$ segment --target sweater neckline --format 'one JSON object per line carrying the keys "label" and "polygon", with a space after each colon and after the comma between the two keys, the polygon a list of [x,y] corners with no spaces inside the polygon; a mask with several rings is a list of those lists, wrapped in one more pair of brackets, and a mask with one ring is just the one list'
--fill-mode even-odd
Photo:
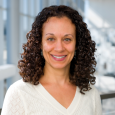
{"label": "sweater neckline", "polygon": [[71,103],[68,108],[66,108],[57,101],[47,90],[43,87],[41,83],[40,83],[36,86],[34,86],[36,90],[37,90],[39,94],[41,94],[44,99],[48,101],[46,102],[49,102],[52,106],[63,114],[65,114],[65,113],[70,115],[71,114],[77,109],[80,102],[81,93],[78,91],[80,91],[79,87],[76,86],[76,90],[75,95]]}

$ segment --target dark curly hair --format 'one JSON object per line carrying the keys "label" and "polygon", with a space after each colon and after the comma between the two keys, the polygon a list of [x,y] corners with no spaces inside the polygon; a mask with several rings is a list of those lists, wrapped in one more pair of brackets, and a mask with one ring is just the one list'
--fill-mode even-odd
{"label": "dark curly hair", "polygon": [[43,69],[45,64],[45,60],[41,54],[42,33],[42,27],[49,17],[56,17],[60,18],[65,16],[69,18],[75,26],[76,28],[76,57],[73,57],[73,58],[70,65],[70,76],[69,78],[71,83],[79,87],[82,94],[86,94],[82,91],[87,91],[91,89],[90,84],[94,85],[95,83],[95,79],[94,74],[95,70],[96,62],[94,55],[94,53],[96,50],[95,45],[96,45],[94,41],[91,38],[89,30],[88,31],[86,23],[84,23],[82,18],[77,11],[67,6],[62,5],[58,6],[54,5],[53,6],[47,7],[44,8],[36,17],[34,22],[33,22],[31,31],[27,33],[26,38],[27,36],[27,43],[23,44],[23,48],[24,52],[22,53],[21,54],[21,60],[18,61],[18,68],[20,69],[19,73],[22,77],[24,82],[29,82],[35,85],[39,84],[39,80],[40,78],[44,73]]}

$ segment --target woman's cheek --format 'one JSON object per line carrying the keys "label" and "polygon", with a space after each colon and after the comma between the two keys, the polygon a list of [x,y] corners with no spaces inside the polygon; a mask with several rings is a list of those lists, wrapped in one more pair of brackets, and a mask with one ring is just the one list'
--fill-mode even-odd
{"label": "woman's cheek", "polygon": [[44,43],[43,45],[43,49],[46,53],[47,52],[51,51],[52,47],[52,45],[47,44],[49,43]]}
{"label": "woman's cheek", "polygon": [[70,45],[69,47],[68,45],[68,51],[70,52],[74,52],[75,50],[75,46],[74,45]]}

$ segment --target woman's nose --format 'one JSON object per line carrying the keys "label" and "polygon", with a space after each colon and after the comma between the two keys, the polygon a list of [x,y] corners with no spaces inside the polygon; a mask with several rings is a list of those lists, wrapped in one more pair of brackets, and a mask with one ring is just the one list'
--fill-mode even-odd
{"label": "woman's nose", "polygon": [[57,41],[54,47],[55,47],[54,50],[60,52],[64,50],[64,45],[63,47],[62,41]]}

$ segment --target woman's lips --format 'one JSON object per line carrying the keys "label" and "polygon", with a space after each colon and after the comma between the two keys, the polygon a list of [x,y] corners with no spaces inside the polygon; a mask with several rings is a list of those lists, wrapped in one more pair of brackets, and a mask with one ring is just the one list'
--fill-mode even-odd
{"label": "woman's lips", "polygon": [[59,61],[63,61],[66,57],[68,55],[51,55],[54,60]]}

